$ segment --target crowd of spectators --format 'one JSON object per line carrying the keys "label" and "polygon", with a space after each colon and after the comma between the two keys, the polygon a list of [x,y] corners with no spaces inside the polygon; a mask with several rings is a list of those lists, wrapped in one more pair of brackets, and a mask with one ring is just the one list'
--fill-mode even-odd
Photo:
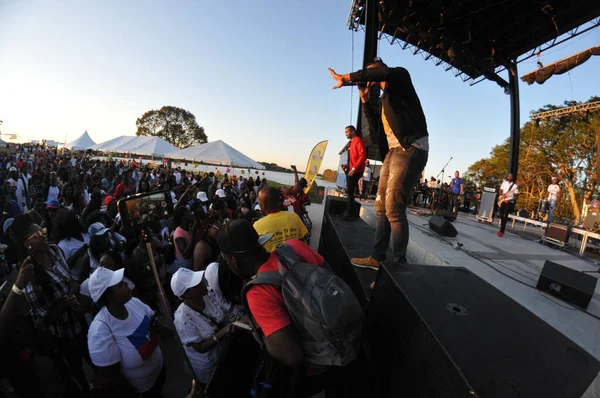
{"label": "crowd of spectators", "polygon": [[[294,187],[270,188],[265,178],[190,172],[159,163],[144,165],[132,160],[99,160],[90,154],[22,147],[17,151],[0,156],[0,205],[3,210],[0,226],[0,285],[3,281],[0,304],[0,380],[0,396],[45,397],[102,396],[121,397],[161,397],[163,385],[169,374],[161,350],[161,338],[175,332],[182,343],[197,381],[194,390],[204,388],[224,348],[223,341],[236,332],[247,331],[248,317],[243,308],[241,294],[245,275],[234,272],[238,252],[223,253],[224,229],[236,223],[246,223],[257,235],[273,237],[272,242],[254,242],[250,252],[260,246],[262,257],[272,263],[270,254],[278,243],[293,240],[318,263],[323,259],[300,240],[309,236],[301,217],[309,201],[305,193],[307,182],[296,175]],[[145,225],[125,225],[118,204],[121,198],[166,190],[173,204],[172,215]],[[283,301],[276,301],[278,308],[257,308],[259,322],[268,338],[291,326],[285,319]],[[172,310],[170,314],[160,300],[158,283],[163,287]],[[166,315],[173,315],[175,330],[167,330]],[[231,240],[249,239],[241,229]],[[152,256],[160,279],[153,276]],[[264,306],[260,298],[253,298],[253,305]],[[277,321],[268,320],[275,309]],[[269,300],[277,299],[277,293],[270,292]]]}

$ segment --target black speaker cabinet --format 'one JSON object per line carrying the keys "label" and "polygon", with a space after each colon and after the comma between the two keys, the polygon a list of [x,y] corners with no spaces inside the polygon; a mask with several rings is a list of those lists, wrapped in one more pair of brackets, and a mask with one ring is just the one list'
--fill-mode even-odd
{"label": "black speaker cabinet", "polygon": [[440,216],[435,215],[430,218],[429,223],[429,228],[438,234],[442,236],[449,237],[457,237],[457,231],[453,225],[448,221],[444,218]]}
{"label": "black speaker cabinet", "polygon": [[552,222],[547,225],[544,236],[545,238],[549,238],[559,242],[560,243],[564,244],[568,243],[571,231],[571,225],[565,225],[557,223]]}
{"label": "black speaker cabinet", "polygon": [[565,301],[583,308],[587,308],[595,290],[598,279],[594,276],[582,273],[551,261],[546,261],[541,272],[537,285],[537,289],[544,291]]}
{"label": "black speaker cabinet", "polygon": [[375,368],[376,386],[373,397],[447,398],[516,398],[533,397],[556,398],[580,398],[600,372],[600,363],[586,351],[531,312],[471,272],[461,267],[383,264],[380,269],[375,287],[366,312],[367,328],[367,351]]}
{"label": "black speaker cabinet", "polygon": [[[341,216],[346,209],[347,205],[347,198],[343,197],[333,196],[330,195],[326,197],[325,206],[325,213],[334,216]],[[355,200],[351,213],[352,214],[358,217],[360,213],[361,204]]]}
{"label": "black speaker cabinet", "polygon": [[444,218],[449,221],[453,221],[456,219],[454,214],[452,211],[441,209],[436,209],[434,213],[435,215],[440,216]]}

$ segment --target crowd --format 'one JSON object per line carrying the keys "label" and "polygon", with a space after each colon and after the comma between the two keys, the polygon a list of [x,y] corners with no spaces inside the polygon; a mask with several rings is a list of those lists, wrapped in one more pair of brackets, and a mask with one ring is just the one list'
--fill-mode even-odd
{"label": "crowd", "polygon": [[[195,378],[194,390],[211,390],[214,373],[226,364],[246,363],[248,350],[238,344],[249,330],[254,338],[246,345],[259,347],[255,363],[226,374],[221,388],[243,387],[243,392],[225,396],[281,397],[308,398],[324,390],[327,397],[373,396],[363,348],[364,322],[363,310],[350,287],[332,271],[322,256],[305,243],[310,229],[302,210],[308,202],[306,180],[295,175],[295,186],[277,189],[268,185],[266,180],[191,173],[161,165],[150,167],[133,162],[100,161],[83,154],[59,154],[55,151],[23,150],[0,159],[3,252],[1,266],[5,299],[0,310],[0,344],[2,355],[0,374],[20,397],[161,397],[170,371],[161,350],[161,339],[172,332],[184,348],[186,368]],[[355,266],[377,270],[392,246],[392,264],[405,264],[408,241],[407,205],[428,158],[429,143],[425,117],[409,75],[405,68],[389,68],[378,58],[361,71],[340,75],[331,70],[337,88],[357,81],[363,111],[379,147],[382,163],[374,206],[377,216],[375,240],[370,257],[350,259]],[[343,219],[353,221],[354,192],[362,175],[362,190],[368,191],[371,174],[366,168],[366,153],[360,134],[352,125],[344,129],[350,149],[348,170],[352,187]],[[164,217],[146,217],[150,207],[134,206],[128,196],[162,191]],[[130,221],[146,219],[142,225]]]}
{"label": "crowd", "polygon": [[[205,387],[230,335],[249,328],[248,309],[244,309],[241,293],[245,278],[231,270],[240,265],[260,247],[260,257],[272,261],[277,244],[292,240],[321,264],[323,259],[303,242],[310,235],[305,208],[310,202],[305,192],[307,181],[296,174],[294,187],[270,188],[266,179],[190,172],[160,164],[149,166],[132,161],[98,160],[85,153],[73,153],[21,147],[17,152],[0,155],[0,205],[3,210],[0,235],[0,281],[1,285],[0,344],[3,359],[0,363],[0,396],[39,397],[105,396],[120,397],[159,397],[168,373],[160,347],[161,337],[177,332],[191,365],[198,390]],[[173,214],[142,225],[128,225],[119,210],[118,201],[136,194],[145,194],[165,190],[171,198]],[[277,331],[288,327],[276,291],[263,298],[259,292],[267,287],[257,287],[249,306],[270,348],[272,335],[280,339]],[[242,230],[234,232],[239,223],[271,239],[248,245],[244,259],[232,260],[241,253],[232,248],[252,237]],[[159,297],[159,284],[163,287],[174,316],[175,329],[169,332],[166,309]],[[154,277],[151,256],[154,260],[160,279]],[[285,349],[278,339],[278,350]],[[221,237],[227,228],[227,240]],[[272,314],[280,320],[268,319]]]}

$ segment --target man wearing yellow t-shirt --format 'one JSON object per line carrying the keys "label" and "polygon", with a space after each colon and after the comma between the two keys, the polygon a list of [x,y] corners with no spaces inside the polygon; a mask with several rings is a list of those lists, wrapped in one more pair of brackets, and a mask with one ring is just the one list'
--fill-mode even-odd
{"label": "man wearing yellow t-shirt", "polygon": [[259,193],[259,203],[262,211],[267,215],[254,223],[254,227],[259,235],[271,233],[273,236],[264,246],[268,252],[274,251],[277,245],[291,239],[296,239],[300,240],[305,236],[308,231],[306,227],[298,215],[292,211],[282,211],[282,202],[279,191],[275,188],[264,187]]}

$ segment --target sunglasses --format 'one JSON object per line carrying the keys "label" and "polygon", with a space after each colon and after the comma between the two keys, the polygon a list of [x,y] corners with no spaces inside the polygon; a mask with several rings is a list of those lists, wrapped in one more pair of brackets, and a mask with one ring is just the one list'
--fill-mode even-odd
{"label": "sunglasses", "polygon": [[47,235],[47,230],[44,228],[40,230],[35,232],[26,239],[26,242],[30,241],[33,238],[45,238]]}

